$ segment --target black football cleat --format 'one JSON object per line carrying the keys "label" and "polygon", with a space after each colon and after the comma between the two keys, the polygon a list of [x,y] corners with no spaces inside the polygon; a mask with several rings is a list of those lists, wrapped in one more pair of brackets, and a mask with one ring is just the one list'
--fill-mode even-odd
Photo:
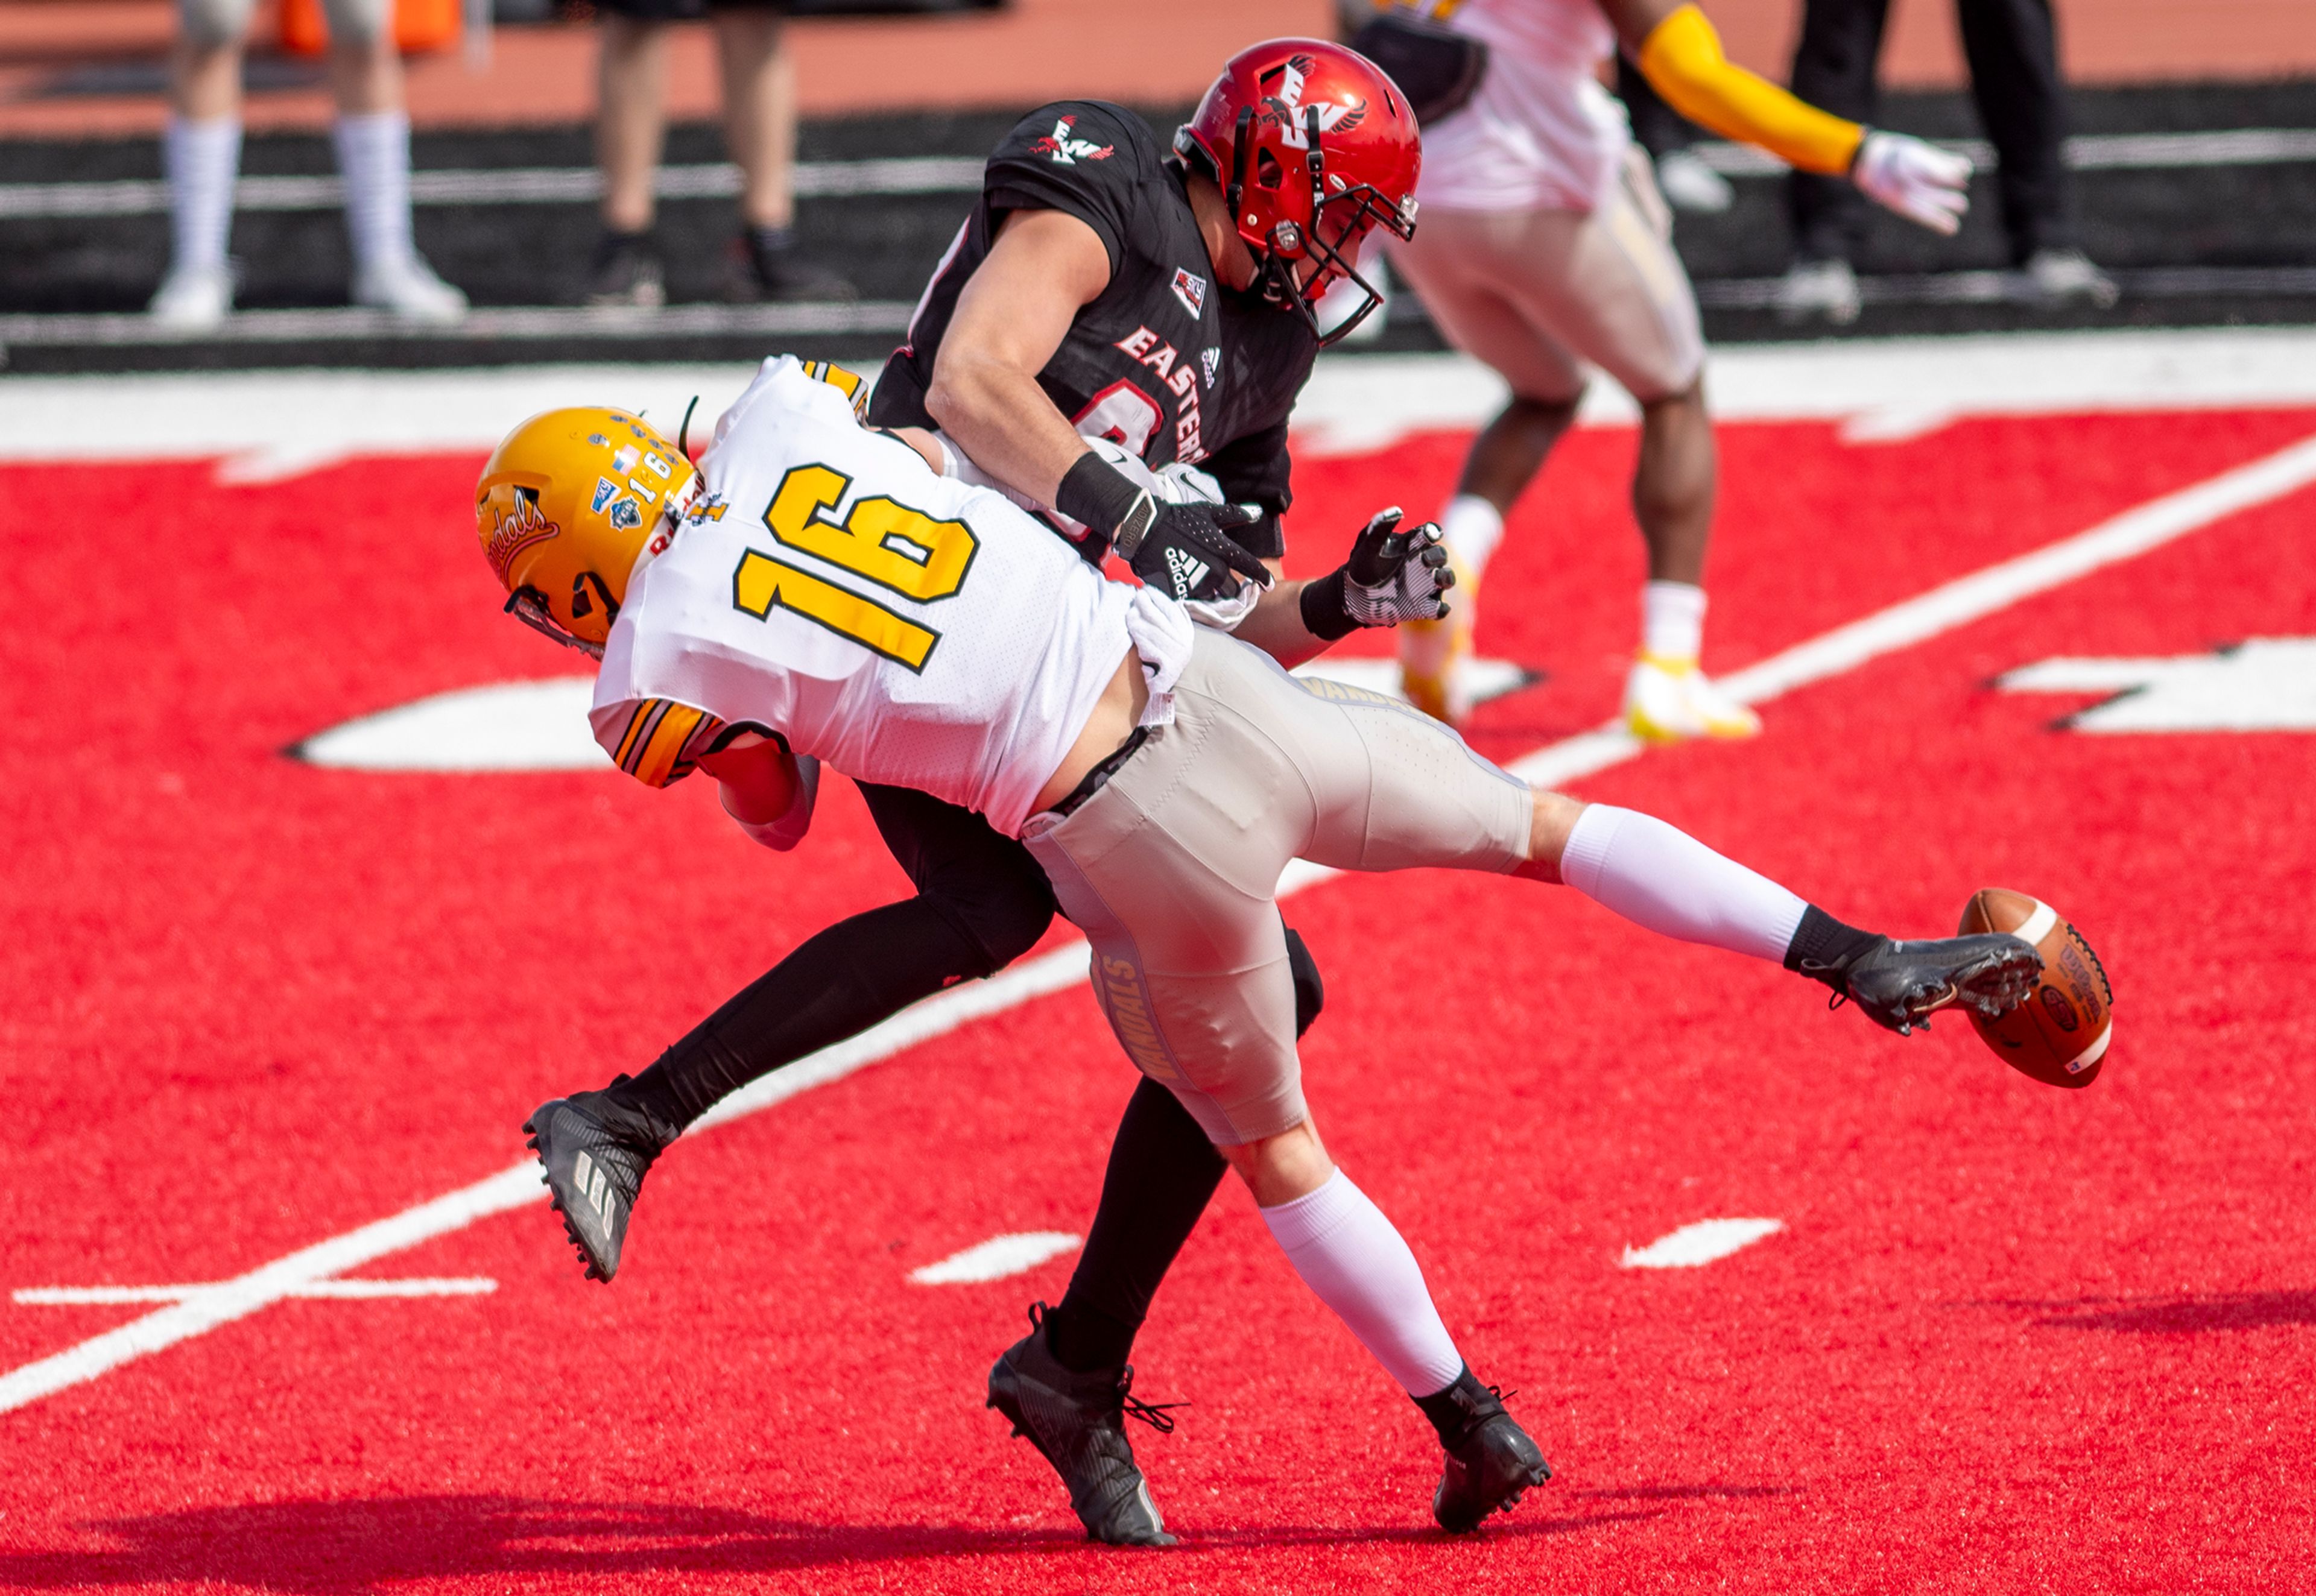
{"label": "black football cleat", "polygon": [[607,1093],[591,1091],[549,1101],[535,1111],[522,1126],[543,1166],[553,1204],[592,1279],[610,1282],[619,1269],[625,1234],[646,1172],[676,1134],[649,1116],[610,1101]]}
{"label": "black football cleat", "polygon": [[1452,1533],[1472,1532],[1490,1513],[1509,1509],[1530,1488],[1548,1481],[1552,1475],[1536,1443],[1508,1414],[1495,1388],[1482,1385],[1467,1369],[1444,1395],[1461,1413],[1461,1418],[1441,1435],[1446,1456],[1442,1477],[1434,1495],[1433,1514],[1440,1528]]}
{"label": "black football cleat", "polygon": [[1128,1413],[1165,1434],[1175,1427],[1165,1405],[1148,1405],[1130,1396],[1131,1366],[1084,1373],[1069,1370],[1051,1354],[1044,1322],[1044,1303],[1030,1308],[1031,1333],[1002,1353],[989,1377],[987,1405],[1011,1421],[1014,1434],[1029,1440],[1057,1472],[1091,1539],[1115,1546],[1162,1547],[1177,1544],[1166,1530],[1123,1429],[1123,1418]]}
{"label": "black football cleat", "polygon": [[1901,1035],[1929,1027],[1929,1015],[1944,1007],[1961,1005],[1991,1020],[2010,1012],[2031,995],[2043,970],[2043,961],[2033,946],[2014,935],[1982,934],[1934,940],[1901,942],[1884,936],[1834,964],[1804,960],[1799,969],[1834,988],[1836,1006],[1845,997],[1877,1024]]}

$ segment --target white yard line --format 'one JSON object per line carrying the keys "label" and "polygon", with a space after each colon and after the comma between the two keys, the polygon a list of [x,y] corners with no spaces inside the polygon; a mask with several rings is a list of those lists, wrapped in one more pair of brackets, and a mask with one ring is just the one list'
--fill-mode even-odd
{"label": "white yard line", "polygon": [[912,1271],[909,1279],[922,1285],[982,1283],[1019,1275],[1080,1246],[1082,1238],[1073,1233],[1038,1231],[1000,1235],[937,1262]]}
{"label": "white yard line", "polygon": [[[701,398],[696,428],[706,429],[753,377],[749,362],[661,366],[549,365],[450,371],[315,370],[82,376],[14,376],[0,385],[0,461],[215,458],[224,482],[278,481],[352,457],[487,451],[515,419],[563,404],[614,402],[671,427],[693,395]],[[2113,332],[1849,341],[1727,347],[1715,350],[1706,384],[1715,413],[1724,421],[1838,421],[1853,442],[1902,440],[1969,416],[2316,406],[2316,329],[2277,329]],[[1502,406],[1502,378],[1465,356],[1323,356],[1294,412],[1294,448],[1299,461],[1377,450],[1414,431],[1476,428]],[[1582,410],[1586,425],[1628,425],[1638,413],[1612,383],[1592,384]]]}
{"label": "white yard line", "polygon": [[1662,1269],[1699,1267],[1715,1262],[1785,1229],[1784,1221],[1774,1219],[1716,1219],[1694,1222],[1680,1228],[1642,1248],[1625,1248],[1619,1266],[1629,1269]]}
{"label": "white yard line", "polygon": [[[2316,437],[2147,503],[2023,557],[2006,561],[1796,645],[1723,680],[1738,696],[1757,704],[1957,627],[2316,482]],[[467,1187],[274,1261],[198,1297],[170,1306],[0,1377],[0,1412],[10,1411],[262,1309],[307,1287],[543,1197],[537,1164],[529,1159]],[[940,995],[852,1039],[767,1076],[725,1100],[694,1126],[699,1130],[753,1113],[983,1017],[1082,981],[1087,954],[1073,944],[978,983]],[[1615,728],[1600,728],[1535,751],[1510,767],[1539,785],[1567,782],[1636,757],[1645,746]],[[1301,866],[1281,883],[1282,895],[1327,878],[1329,872]]]}

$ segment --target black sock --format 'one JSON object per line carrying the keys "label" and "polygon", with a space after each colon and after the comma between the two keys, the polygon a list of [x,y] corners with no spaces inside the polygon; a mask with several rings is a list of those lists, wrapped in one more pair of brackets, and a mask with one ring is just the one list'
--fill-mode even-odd
{"label": "black sock", "polygon": [[1468,1387],[1476,1390],[1483,1390],[1466,1365],[1460,1370],[1456,1379],[1438,1393],[1412,1397],[1415,1404],[1433,1426],[1444,1449],[1452,1444],[1470,1417],[1468,1401],[1459,1399],[1459,1393]]}
{"label": "black sock", "polygon": [[681,1129],[733,1090],[779,1067],[858,1033],[962,976],[986,974],[989,956],[971,944],[948,917],[918,898],[859,914],[816,935],[716,1011],[639,1075],[610,1089],[611,1099]]}
{"label": "black sock", "polygon": [[1125,1364],[1156,1290],[1229,1166],[1195,1120],[1167,1088],[1145,1077],[1138,1085],[1119,1123],[1109,1160],[1100,1202],[1063,1302],[1047,1316],[1048,1344],[1057,1361],[1078,1373]]}
{"label": "black sock", "polygon": [[752,248],[759,253],[775,254],[783,253],[794,246],[794,230],[792,226],[744,226],[744,234]]}
{"label": "black sock", "polygon": [[1853,959],[1883,939],[1876,935],[1848,927],[1813,905],[1807,907],[1784,957],[1785,967],[1822,982],[1839,992],[1843,990],[1842,973]]}

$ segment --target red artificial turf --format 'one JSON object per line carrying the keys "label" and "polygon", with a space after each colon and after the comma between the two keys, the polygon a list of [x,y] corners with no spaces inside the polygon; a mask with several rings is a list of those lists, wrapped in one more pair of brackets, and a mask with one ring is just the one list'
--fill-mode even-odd
{"label": "red artificial turf", "polygon": [[[1191,1401],[1173,1438],[1135,1437],[1182,1550],[1159,1556],[1086,1548],[1045,1466],[980,1405],[986,1364],[1067,1277],[1067,1256],[993,1284],[922,1288],[908,1271],[1003,1231],[1083,1229],[1130,1074],[1082,991],[1035,1001],[676,1148],[653,1174],[617,1286],[584,1284],[543,1207],[494,1218],[361,1272],[493,1278],[487,1297],[287,1302],[0,1418],[0,1588],[630,1589],[2285,1592],[2311,1586],[2316,1305],[2307,962],[2316,952],[2316,745],[2306,733],[2085,737],[2053,726],[2082,702],[1992,692],[1993,676],[2049,656],[2196,653],[2250,635],[2316,635],[2307,492],[1769,705],[1758,743],[1661,751],[1581,783],[1583,795],[1657,811],[1851,919],[1911,934],[1944,932],[1973,887],[2015,885],[2054,900],[2102,953],[2119,998],[2114,1057],[2089,1092],[2056,1094],[2005,1071],[1957,1020],[1902,1043],[1775,969],[1652,940],[1570,894],[1468,876],[1335,880],[1288,904],[1329,977],[1329,1009],[1305,1049],[1311,1101],[1333,1151],[1407,1233],[1474,1367],[1508,1388],[1558,1477],[1477,1538],[1448,1541],[1427,1519],[1437,1453],[1418,1414],[1291,1276],[1242,1192],[1227,1186],[1162,1294],[1136,1357],[1144,1395]],[[535,1102],[635,1066],[812,929],[903,890],[848,785],[833,784],[811,842],[786,857],[748,845],[697,782],[658,794],[610,774],[403,776],[312,769],[280,750],[334,722],[439,690],[568,669],[498,609],[464,523],[472,459],[361,462],[272,487],[217,487],[203,466],[8,470],[16,610],[0,649],[15,709],[2,768],[5,1288],[220,1280],[511,1165]],[[2316,415],[2272,413],[1975,421],[1902,444],[1846,447],[1821,425],[1728,427],[1707,664],[1726,669],[2306,436]],[[1473,740],[1506,759],[1606,716],[1635,631],[1640,550],[1623,507],[1631,433],[1577,433],[1519,514],[1483,595],[1482,650],[1550,671],[1545,684],[1484,708]],[[1425,512],[1451,479],[1464,440],[1440,436],[1301,469],[1297,560],[1318,565],[1381,500]],[[1786,1231],[1701,1270],[1623,1271],[1620,1251],[1707,1217],[1776,1217]],[[0,1304],[0,1370],[58,1351],[146,1310]]]}

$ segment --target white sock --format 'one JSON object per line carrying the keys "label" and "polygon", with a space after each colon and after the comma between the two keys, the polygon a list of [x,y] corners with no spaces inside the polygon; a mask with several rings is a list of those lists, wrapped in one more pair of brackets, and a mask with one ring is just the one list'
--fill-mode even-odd
{"label": "white sock", "polygon": [[1412,1396],[1431,1396],[1455,1381],[1464,1364],[1430,1299],[1416,1258],[1391,1222],[1339,1168],[1320,1188],[1289,1202],[1260,1210],[1271,1233],[1305,1283],[1340,1317],[1358,1340]]}
{"label": "white sock", "polygon": [[1596,803],[1586,806],[1572,830],[1560,863],[1563,882],[1626,919],[1664,935],[1781,962],[1807,907],[1804,900],[1777,883],[1708,848],[1672,826],[1637,811]]}
{"label": "white sock", "polygon": [[242,133],[241,121],[231,117],[193,122],[172,116],[167,125],[163,152],[172,208],[173,270],[202,269],[222,270],[227,264],[227,244],[232,218]]}
{"label": "white sock", "polygon": [[357,269],[408,259],[413,253],[409,191],[409,123],[404,111],[384,111],[339,117],[334,129],[334,141],[346,191],[346,220]]}
{"label": "white sock", "polygon": [[1482,573],[1502,537],[1503,518],[1491,502],[1477,495],[1459,494],[1452,498],[1440,518],[1443,541],[1475,581]]}
{"label": "white sock", "polygon": [[1644,585],[1643,596],[1643,652],[1661,660],[1694,661],[1700,656],[1702,628],[1708,600],[1703,588],[1693,584],[1652,580]]}

